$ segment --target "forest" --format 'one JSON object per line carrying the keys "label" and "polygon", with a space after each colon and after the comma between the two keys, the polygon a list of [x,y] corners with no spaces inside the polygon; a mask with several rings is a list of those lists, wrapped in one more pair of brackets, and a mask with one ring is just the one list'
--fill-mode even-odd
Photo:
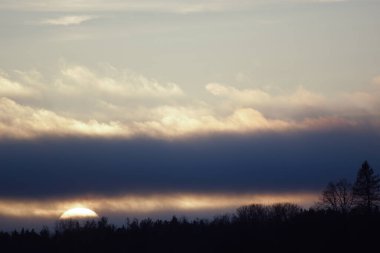
{"label": "forest", "polygon": [[168,220],[153,220],[149,218],[141,220],[127,220],[126,224],[118,226],[109,223],[106,217],[95,220],[80,221],[74,220],[62,220],[57,222],[54,229],[44,228],[40,231],[22,229],[21,231],[5,232],[0,232],[0,252],[7,252],[152,252],[308,252],[379,252],[377,241],[380,234],[380,178],[366,160],[358,170],[356,178],[352,183],[345,179],[329,182],[321,194],[320,200],[311,207],[306,209],[291,203],[281,203],[270,205],[253,204],[239,207],[234,213],[216,216],[212,219],[192,219],[173,217]]}

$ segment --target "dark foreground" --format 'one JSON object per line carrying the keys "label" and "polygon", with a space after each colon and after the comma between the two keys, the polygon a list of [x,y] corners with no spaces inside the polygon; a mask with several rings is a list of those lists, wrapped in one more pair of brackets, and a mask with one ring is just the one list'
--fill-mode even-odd
{"label": "dark foreground", "polygon": [[0,252],[79,252],[83,253],[88,252],[319,252],[380,252],[380,213],[376,211],[369,213],[355,212],[345,213],[329,210],[302,209],[292,204],[279,204],[271,206],[252,205],[239,208],[235,214],[216,217],[212,220],[193,220],[179,219],[174,217],[168,221],[146,219],[141,221],[129,221],[125,226],[117,227],[108,223],[106,217],[96,221],[79,222],[75,221],[64,221],[58,222],[54,231],[44,229],[38,232],[25,230],[9,233],[0,233]]}
{"label": "dark foreground", "polygon": [[108,223],[106,217],[96,221],[79,222],[71,220],[58,222],[54,231],[44,229],[38,232],[34,231],[17,231],[10,233],[0,233],[0,252],[36,252],[41,253],[68,252],[72,253],[103,252],[178,252],[183,253],[192,252],[293,252],[309,252],[313,253],[338,252],[380,252],[380,178],[369,165],[366,160],[359,169],[354,185],[344,179],[329,183],[322,193],[321,202],[314,208],[304,210],[293,204],[276,204],[271,206],[251,205],[238,208],[235,214],[216,217],[212,220],[188,220],[184,218],[179,219],[175,217],[168,221],[146,219],[141,221],[128,221],[125,226],[117,227]]}

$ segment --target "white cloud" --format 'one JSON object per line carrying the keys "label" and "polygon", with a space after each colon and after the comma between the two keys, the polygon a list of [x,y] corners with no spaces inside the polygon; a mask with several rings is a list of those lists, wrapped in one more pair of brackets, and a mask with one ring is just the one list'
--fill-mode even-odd
{"label": "white cloud", "polygon": [[96,18],[95,16],[83,15],[81,16],[65,16],[57,18],[50,19],[46,19],[41,21],[41,24],[54,25],[61,26],[78,25],[84,22],[95,19]]}
{"label": "white cloud", "polygon": [[38,94],[44,97],[59,97],[64,98],[65,96],[78,97],[85,96],[97,101],[113,101],[116,99],[147,99],[151,98],[158,99],[163,99],[183,96],[183,91],[178,85],[172,82],[162,83],[154,79],[146,77],[142,75],[126,69],[119,70],[109,65],[101,65],[99,69],[93,70],[81,65],[62,65],[57,72],[50,78],[35,70],[31,71],[13,71],[15,74],[10,77],[8,74],[0,72],[0,96],[9,97],[30,97]]}
{"label": "white cloud", "polygon": [[36,138],[46,136],[74,136],[112,138],[133,138],[137,136],[147,136],[155,138],[178,138],[217,133],[247,133],[305,131],[346,127],[359,127],[364,124],[378,125],[380,113],[380,86],[352,92],[343,92],[333,95],[317,94],[301,87],[291,92],[274,94],[260,89],[242,89],[216,83],[205,85],[208,91],[219,99],[200,101],[185,95],[178,85],[172,83],[162,84],[157,81],[126,70],[120,70],[107,65],[97,72],[81,65],[65,65],[50,81],[40,73],[36,71],[23,72],[17,70],[15,78],[3,73],[0,78],[0,138]]}
{"label": "white cloud", "polygon": [[33,89],[31,88],[14,81],[8,79],[7,75],[2,75],[0,71],[0,97],[4,96],[9,97],[29,97],[34,96],[38,93]]}
{"label": "white cloud", "polygon": [[27,138],[31,138],[45,136],[94,136],[109,138],[110,137],[122,137],[127,138],[135,136],[145,135],[158,138],[174,137],[178,137],[196,134],[203,134],[211,132],[241,132],[257,130],[281,130],[288,127],[288,123],[276,120],[267,120],[258,112],[252,109],[242,109],[238,110],[228,117],[218,119],[214,116],[209,114],[205,111],[188,108],[162,107],[152,110],[149,115],[150,120],[135,121],[122,123],[113,121],[102,123],[95,120],[91,120],[85,121],[59,115],[50,110],[21,105],[12,100],[5,98],[0,98],[0,137]]}
{"label": "white cloud", "polygon": [[285,104],[288,106],[314,106],[319,105],[325,102],[325,98],[321,95],[316,94],[311,92],[307,90],[301,86],[296,89],[293,93],[287,94],[273,95],[261,89],[238,89],[234,87],[230,86],[223,85],[218,83],[211,83],[206,85],[206,90],[212,94],[216,96],[228,98],[233,100],[234,102],[251,105],[265,105],[272,104],[281,105]]}
{"label": "white cloud", "polygon": [[197,108],[173,107],[166,106],[153,109],[151,113],[151,119],[134,123],[140,134],[156,137],[169,137],[167,138],[186,136],[199,135],[213,133],[245,133],[257,131],[284,131],[290,128],[291,124],[280,120],[268,120],[259,112],[250,108],[240,108],[228,115],[223,117],[215,115],[212,111]]}
{"label": "white cloud", "polygon": [[213,95],[221,98],[223,102],[233,108],[245,106],[253,107],[267,115],[279,118],[283,118],[292,119],[296,118],[321,117],[339,115],[351,119],[360,116],[379,116],[380,104],[380,88],[368,88],[361,91],[343,92],[329,95],[319,94],[308,90],[300,86],[292,92],[278,94],[274,95],[262,89],[242,89],[217,83],[211,83],[206,86],[206,90]]}
{"label": "white cloud", "polygon": [[181,96],[183,93],[179,86],[174,83],[160,84],[156,80],[147,78],[143,76],[126,70],[120,71],[114,68],[110,69],[114,72],[109,75],[100,76],[83,66],[75,65],[77,66],[70,66],[66,67],[61,70],[62,75],[56,79],[55,83],[60,91],[71,94],[81,94],[90,92],[91,93],[97,92],[100,94],[106,94],[119,97],[160,97]]}
{"label": "white cloud", "polygon": [[23,138],[32,138],[40,136],[97,136],[106,137],[118,135],[119,136],[126,136],[129,134],[127,127],[121,127],[118,122],[100,123],[96,120],[92,120],[85,122],[61,116],[49,110],[20,105],[12,100],[5,98],[0,98],[0,137]]}
{"label": "white cloud", "polygon": [[251,108],[241,108],[234,111],[233,113],[223,117],[215,115],[213,113],[203,109],[185,108],[181,108],[166,106],[150,110],[146,109],[147,114],[149,111],[148,120],[118,121],[99,122],[97,119],[81,120],[66,116],[60,115],[50,110],[22,105],[12,100],[5,98],[0,98],[0,138],[7,138],[26,139],[50,136],[72,136],[106,138],[131,138],[139,136],[147,136],[160,139],[189,137],[194,136],[215,133],[244,133],[277,132],[305,130],[346,126],[352,126],[356,125],[344,119],[336,118],[328,118],[308,119],[300,122],[294,121],[285,121],[265,118],[261,113]]}

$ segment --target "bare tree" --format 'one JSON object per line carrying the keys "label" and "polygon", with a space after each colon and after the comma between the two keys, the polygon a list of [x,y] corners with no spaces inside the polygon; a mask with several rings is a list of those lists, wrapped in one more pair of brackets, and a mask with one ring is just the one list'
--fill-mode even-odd
{"label": "bare tree", "polygon": [[273,217],[274,220],[278,222],[286,222],[292,219],[298,215],[302,212],[302,208],[299,206],[295,204],[289,203],[276,203],[278,204],[273,204],[271,207],[271,213]]}
{"label": "bare tree", "polygon": [[357,174],[356,182],[355,183],[353,189],[354,196],[357,206],[365,209],[369,212],[374,211],[372,210],[378,206],[380,199],[380,178],[378,175],[374,174],[374,170],[370,166],[366,160],[362,165]]}
{"label": "bare tree", "polygon": [[342,179],[336,182],[330,182],[326,187],[322,193],[322,206],[326,208],[344,213],[348,212],[352,209],[354,202],[352,186],[346,179]]}
{"label": "bare tree", "polygon": [[242,206],[238,208],[236,212],[237,214],[237,219],[241,222],[250,223],[267,221],[269,217],[269,210],[268,206],[266,206],[258,204],[252,204],[250,205]]}

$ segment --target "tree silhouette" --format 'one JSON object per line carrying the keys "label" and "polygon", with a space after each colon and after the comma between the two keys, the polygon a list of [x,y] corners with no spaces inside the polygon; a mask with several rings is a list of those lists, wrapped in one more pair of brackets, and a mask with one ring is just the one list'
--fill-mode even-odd
{"label": "tree silhouette", "polygon": [[328,184],[322,193],[322,197],[321,201],[323,207],[328,209],[345,213],[349,212],[353,206],[354,202],[352,185],[345,179],[342,179],[336,182],[329,182]]}
{"label": "tree silhouette", "polygon": [[238,208],[236,212],[237,214],[237,219],[241,222],[246,223],[250,223],[261,222],[267,220],[269,211],[268,207],[258,204],[251,204],[253,205],[242,206]]}
{"label": "tree silhouette", "polygon": [[[126,224],[120,227],[109,223],[108,219],[104,217],[94,220],[60,220],[56,223],[55,230],[50,231],[48,227],[44,227],[39,233],[33,230],[23,229],[19,231],[7,232],[0,231],[0,252],[57,253],[69,252],[74,253],[81,253],[85,252],[100,253],[106,252],[115,253],[142,253],[159,252],[172,253],[176,252],[187,253],[206,253],[219,252],[223,253],[238,252],[278,252],[285,253],[306,252],[314,253],[325,252],[377,252],[379,246],[377,242],[380,223],[380,212],[375,208],[380,200],[380,179],[369,166],[368,162],[364,162],[358,173],[354,187],[344,179],[329,183],[322,193],[321,201],[325,208],[305,208],[289,203],[280,203],[269,205],[253,204],[239,207],[234,213],[217,216],[212,220],[196,218],[192,219],[172,217],[166,220],[146,218],[142,220],[126,218]],[[353,203],[354,196],[358,205],[364,209],[353,209]],[[370,210],[371,212],[362,212],[356,210]]]}
{"label": "tree silhouette", "polygon": [[353,192],[356,204],[361,208],[364,208],[368,212],[373,212],[374,208],[378,207],[378,203],[380,200],[380,179],[378,175],[374,174],[373,170],[370,166],[366,160],[362,165],[357,174],[356,181],[353,188]]}
{"label": "tree silhouette", "polygon": [[286,222],[293,219],[295,217],[301,213],[302,209],[302,208],[295,204],[289,203],[279,203],[271,205],[271,209],[272,219],[277,222]]}

